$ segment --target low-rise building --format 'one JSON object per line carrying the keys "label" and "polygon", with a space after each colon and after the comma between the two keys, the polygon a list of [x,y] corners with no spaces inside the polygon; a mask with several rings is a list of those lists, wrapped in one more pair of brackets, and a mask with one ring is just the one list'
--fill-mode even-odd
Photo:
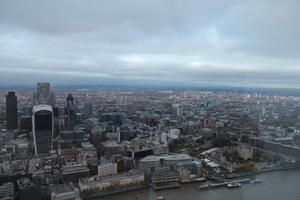
{"label": "low-rise building", "polygon": [[6,183],[5,183],[1,185],[0,186],[0,200],[14,200],[14,195],[15,197],[14,190],[14,184],[12,182],[8,182]]}
{"label": "low-rise building", "polygon": [[77,188],[71,183],[67,183],[65,184],[61,184],[50,186],[50,188],[51,200],[81,200],[80,196],[80,192],[78,188]]}
{"label": "low-rise building", "polygon": [[156,156],[148,156],[142,159],[139,164],[140,169],[145,172],[148,173],[150,168],[162,165],[176,165],[180,163],[190,162],[192,161],[192,157],[186,154],[176,154],[172,155]]}
{"label": "low-rise building", "polygon": [[137,185],[141,185],[145,183],[145,178],[144,174],[140,171],[128,171],[130,172],[119,174],[111,175],[103,177],[97,176],[83,178],[79,180],[79,186],[80,190],[82,193],[86,193],[98,191],[107,191],[115,189],[127,187]]}
{"label": "low-rise building", "polygon": [[89,176],[89,169],[82,164],[80,163],[73,163],[75,164],[70,164],[63,166],[62,173],[62,178],[64,182],[77,182],[79,178],[85,177]]}

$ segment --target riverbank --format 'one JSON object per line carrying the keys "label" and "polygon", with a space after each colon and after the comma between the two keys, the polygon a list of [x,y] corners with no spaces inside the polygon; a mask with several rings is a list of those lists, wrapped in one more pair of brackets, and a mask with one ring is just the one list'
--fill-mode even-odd
{"label": "riverbank", "polygon": [[[119,193],[125,193],[127,194],[134,190],[134,191],[138,191],[140,190],[146,192],[142,189],[149,189],[148,193],[149,192],[151,191],[154,192],[154,190],[150,189],[152,185],[148,184],[146,185],[128,188],[123,188],[123,189],[106,192],[100,192],[92,193],[83,197],[83,200],[99,199],[101,197],[108,197],[108,199],[114,199],[115,195],[117,197]],[[240,178],[249,176],[263,174],[265,173],[266,174],[269,172],[280,171],[284,171],[296,169],[300,169],[300,165],[296,165],[298,166],[280,167],[278,167],[270,169],[265,169],[258,171],[251,172],[240,174],[235,175],[227,178],[232,179],[236,178]],[[184,187],[190,187],[195,186],[196,183],[195,182],[191,182],[190,183],[186,183],[182,184],[187,186]],[[167,193],[172,190],[161,190],[162,194],[165,192],[167,192]],[[173,190],[176,194],[177,189],[179,192],[181,189],[179,188]],[[196,188],[195,191],[198,191]],[[119,198],[122,199],[124,198]]]}
{"label": "riverbank", "polygon": [[200,184],[199,183],[181,184],[181,188],[166,190],[155,191],[151,188],[142,189],[118,194],[111,195],[99,198],[96,200],[134,200],[137,196],[139,200],[156,200],[158,196],[164,196],[168,199],[177,200],[221,200],[254,200],[280,200],[284,199],[293,200],[300,200],[300,192],[299,188],[300,182],[300,169],[293,169],[291,170],[284,170],[274,171],[267,173],[262,173],[252,177],[249,177],[249,179],[255,178],[263,181],[263,184],[243,184],[243,186],[238,189],[231,190],[223,187],[217,189],[209,190],[203,190],[199,191],[198,188]]}
{"label": "riverbank", "polygon": [[151,186],[150,184],[146,184],[142,185],[134,186],[123,188],[122,188],[110,191],[100,192],[96,192],[84,194],[82,195],[82,199],[85,200],[89,200],[96,199],[102,197],[116,194],[126,192],[148,188],[152,187]]}
{"label": "riverbank", "polygon": [[238,178],[245,177],[253,175],[261,174],[275,171],[287,170],[300,169],[300,165],[298,165],[296,166],[281,167],[271,168],[263,169],[258,171],[254,171],[241,174],[240,174],[235,175],[231,176],[226,177],[230,179],[233,178]]}

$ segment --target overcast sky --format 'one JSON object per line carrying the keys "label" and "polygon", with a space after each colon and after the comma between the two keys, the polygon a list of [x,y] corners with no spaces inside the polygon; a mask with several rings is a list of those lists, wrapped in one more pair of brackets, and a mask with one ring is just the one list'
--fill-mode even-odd
{"label": "overcast sky", "polygon": [[33,85],[38,81],[47,81],[54,85],[95,84],[181,85],[202,86],[239,86],[262,87],[279,87],[300,88],[300,0],[251,0],[247,1],[231,0],[130,0],[0,0],[0,85]]}

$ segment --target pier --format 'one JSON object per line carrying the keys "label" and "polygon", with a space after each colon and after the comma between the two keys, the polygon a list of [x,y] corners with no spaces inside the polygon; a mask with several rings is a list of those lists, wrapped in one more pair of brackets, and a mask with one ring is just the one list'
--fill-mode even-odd
{"label": "pier", "polygon": [[250,179],[243,179],[239,180],[231,181],[226,181],[221,183],[217,183],[202,185],[200,185],[198,189],[200,190],[211,189],[221,187],[225,187],[228,185],[226,184],[235,183],[241,183],[239,184],[245,183],[249,183]]}

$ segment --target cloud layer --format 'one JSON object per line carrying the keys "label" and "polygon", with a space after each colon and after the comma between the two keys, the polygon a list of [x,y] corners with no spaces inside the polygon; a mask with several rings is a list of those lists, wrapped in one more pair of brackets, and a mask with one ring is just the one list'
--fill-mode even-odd
{"label": "cloud layer", "polygon": [[53,0],[49,1],[29,0],[24,1],[10,0],[1,0],[0,5],[0,85],[33,84],[37,81],[48,81],[55,85],[66,84],[142,84],[149,85],[153,84],[184,85],[200,86],[208,85],[271,87],[283,87],[300,88],[300,42],[298,38],[300,34],[300,27],[297,22],[300,17],[300,0],[274,0],[264,1],[256,0],[242,1],[234,0],[230,1],[170,0],[153,0],[149,1],[133,0],[91,0],[87,1],[77,0]]}

